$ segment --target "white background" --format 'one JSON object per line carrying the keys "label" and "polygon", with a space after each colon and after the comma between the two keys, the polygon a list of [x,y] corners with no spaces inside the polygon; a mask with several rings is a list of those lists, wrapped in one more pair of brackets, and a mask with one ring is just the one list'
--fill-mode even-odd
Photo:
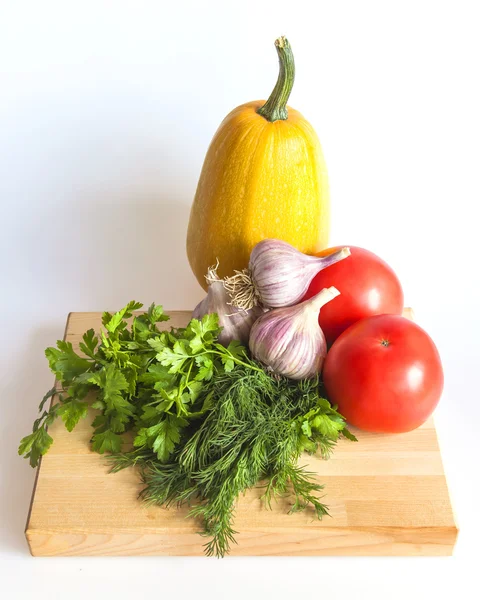
{"label": "white background", "polygon": [[[0,514],[0,579],[3,593],[11,586],[10,598],[95,598],[121,592],[123,597],[265,597],[392,598],[454,595],[475,584],[478,567],[478,469],[479,275],[477,256],[480,146],[478,1],[268,1],[216,2],[24,1],[0,2],[0,71],[1,325]],[[62,335],[68,311],[117,309],[130,299],[161,302],[167,308],[192,308],[203,294],[190,272],[184,249],[189,208],[208,143],[223,117],[237,104],[268,96],[278,73],[273,39],[287,34],[295,53],[298,77],[289,103],[311,120],[322,142],[330,173],[333,214],[332,243],[363,245],[381,255],[394,267],[403,282],[406,300],[438,345],[446,372],[446,389],[436,417],[444,461],[461,532],[454,558],[402,558],[202,559],[32,559],[22,535],[35,474],[16,453],[17,441],[30,429],[39,400],[52,381],[42,350]]]}

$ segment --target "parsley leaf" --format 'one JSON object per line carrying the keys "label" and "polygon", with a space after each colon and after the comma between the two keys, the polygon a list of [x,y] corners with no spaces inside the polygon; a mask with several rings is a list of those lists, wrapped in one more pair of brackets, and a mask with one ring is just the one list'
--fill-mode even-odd
{"label": "parsley leaf", "polygon": [[59,340],[56,348],[51,347],[46,349],[45,354],[49,362],[50,368],[58,379],[63,382],[71,382],[78,376],[91,368],[92,363],[86,359],[80,356],[74,351],[71,343]]}
{"label": "parsley leaf", "polygon": [[189,357],[190,357],[185,340],[177,340],[174,345],[173,348],[165,347],[156,355],[156,359],[164,366],[169,367],[169,373],[178,373],[182,368]]}
{"label": "parsley leaf", "polygon": [[195,363],[199,368],[197,373],[194,378],[199,381],[208,381],[212,379],[214,372],[214,361],[209,357],[204,355],[200,355],[195,357]]}
{"label": "parsley leaf", "polygon": [[120,452],[122,447],[122,437],[110,430],[107,430],[103,432],[95,433],[92,438],[92,449],[97,452],[101,454],[108,452],[114,453],[116,452]]}
{"label": "parsley leaf", "polygon": [[56,412],[63,420],[68,431],[71,432],[82,417],[83,419],[87,414],[88,404],[71,397],[61,404]]}
{"label": "parsley leaf", "polygon": [[114,409],[116,406],[124,404],[124,399],[121,392],[128,388],[128,384],[125,377],[119,369],[113,364],[108,364],[106,367],[91,375],[88,381],[98,386],[102,391],[102,398],[109,409]]}
{"label": "parsley leaf", "polygon": [[109,333],[115,333],[118,328],[122,330],[126,328],[127,324],[125,320],[132,316],[132,312],[136,310],[141,308],[143,304],[135,301],[131,301],[122,309],[109,318],[109,320],[107,317],[103,323],[105,327]]}
{"label": "parsley leaf", "polygon": [[83,342],[80,342],[79,346],[81,351],[88,356],[95,359],[95,349],[98,343],[98,338],[97,338],[93,329],[90,329],[82,336]]}
{"label": "parsley leaf", "polygon": [[134,441],[134,446],[139,447],[146,446],[151,448],[161,462],[166,462],[180,440],[180,435],[181,431],[187,424],[187,420],[172,415],[168,415],[156,424],[147,428],[140,429],[137,436]]}
{"label": "parsley leaf", "polygon": [[321,434],[334,440],[338,439],[339,430],[340,432],[344,427],[344,423],[335,421],[326,414],[319,414],[315,416],[311,422],[311,427],[317,430]]}
{"label": "parsley leaf", "polygon": [[207,314],[201,319],[203,320],[192,319],[186,329],[186,335],[187,339],[190,339],[189,344],[192,353],[195,354],[202,350],[207,345],[215,341],[220,329],[218,315],[214,314]]}
{"label": "parsley leaf", "polygon": [[19,455],[23,455],[28,458],[31,466],[35,468],[38,464],[40,457],[44,455],[48,450],[53,442],[53,440],[44,427],[41,427],[29,435],[26,436],[21,440],[18,451]]}
{"label": "parsley leaf", "polygon": [[147,315],[149,320],[151,324],[155,324],[159,322],[168,321],[170,317],[164,313],[162,305],[156,305],[152,303],[147,311]]}
{"label": "parsley leaf", "polygon": [[358,441],[358,440],[354,434],[353,434],[345,427],[341,432],[342,435],[349,440],[354,442]]}

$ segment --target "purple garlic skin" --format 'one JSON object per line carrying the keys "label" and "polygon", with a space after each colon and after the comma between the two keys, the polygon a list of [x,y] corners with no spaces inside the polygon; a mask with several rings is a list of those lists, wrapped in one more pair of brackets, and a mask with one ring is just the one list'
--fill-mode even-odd
{"label": "purple garlic skin", "polygon": [[219,324],[223,329],[218,338],[219,343],[227,348],[231,341],[236,340],[240,341],[243,345],[248,346],[251,327],[256,320],[260,315],[264,314],[264,310],[258,306],[246,311],[229,305],[229,297],[220,279],[212,277],[210,272],[210,279],[206,278],[209,284],[207,296],[197,305],[192,314],[192,318],[200,319],[206,314],[217,313],[219,318]]}
{"label": "purple garlic skin", "polygon": [[324,289],[315,296],[295,306],[274,309],[258,318],[251,329],[249,347],[252,355],[276,374],[295,380],[308,379],[314,378],[321,373],[327,352],[327,346],[324,334],[318,323],[318,314],[321,307],[341,293],[335,287]]}
{"label": "purple garlic skin", "polygon": [[286,242],[275,239],[266,239],[256,244],[252,251],[249,262],[250,275],[257,294],[262,304],[267,307],[275,308],[296,305],[304,296],[313,278],[323,269],[349,256],[351,251],[346,247],[326,257],[311,256],[304,254]]}

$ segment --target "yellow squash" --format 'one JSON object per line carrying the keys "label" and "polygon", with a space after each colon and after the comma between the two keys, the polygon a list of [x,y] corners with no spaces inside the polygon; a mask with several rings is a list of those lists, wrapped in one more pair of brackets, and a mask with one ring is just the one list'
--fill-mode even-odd
{"label": "yellow squash", "polygon": [[237,107],[222,122],[211,143],[206,156],[191,211],[187,237],[187,254],[192,269],[199,283],[206,289],[205,277],[208,267],[219,263],[218,273],[222,278],[247,267],[250,253],[255,244],[266,238],[277,238],[288,242],[304,253],[314,253],[328,246],[329,230],[329,197],[327,171],[318,137],[309,122],[298,111],[286,106],[295,79],[293,55],[288,41],[282,37],[275,42],[280,64],[278,81],[268,101],[253,101]]}

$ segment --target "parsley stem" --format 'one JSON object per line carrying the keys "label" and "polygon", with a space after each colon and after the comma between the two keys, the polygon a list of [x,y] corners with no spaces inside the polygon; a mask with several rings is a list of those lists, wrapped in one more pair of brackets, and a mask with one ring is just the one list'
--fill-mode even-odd
{"label": "parsley stem", "polygon": [[182,395],[185,389],[188,385],[189,380],[194,361],[190,361],[190,363],[188,371],[185,375],[185,383],[179,385],[179,390],[177,398],[181,401],[177,402],[177,416],[179,416],[178,411],[179,411],[185,415],[188,415],[188,412],[181,402]]}
{"label": "parsley stem", "polygon": [[[265,372],[262,368],[255,366],[251,363],[247,363],[235,357],[232,353],[227,350],[229,349],[225,349],[226,352],[231,358],[234,362],[245,367],[258,372]],[[200,354],[215,354],[220,356],[224,356],[226,354],[215,350],[209,350],[208,352],[204,352]]]}

